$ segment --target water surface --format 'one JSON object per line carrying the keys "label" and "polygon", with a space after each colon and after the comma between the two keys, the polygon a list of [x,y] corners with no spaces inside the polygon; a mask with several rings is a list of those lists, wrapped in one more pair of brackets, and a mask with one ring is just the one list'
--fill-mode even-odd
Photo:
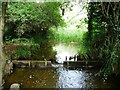
{"label": "water surface", "polygon": [[116,83],[117,82],[109,81],[104,82],[100,77],[96,76],[96,74],[98,71],[99,70],[91,69],[86,69],[76,68],[78,69],[71,68],[71,69],[63,67],[63,65],[53,65],[53,67],[51,68],[43,68],[39,69],[33,68],[24,68],[26,69],[20,68],[15,68],[14,73],[9,76],[6,80],[6,83],[4,85],[5,88],[9,88],[12,83],[20,83],[22,86],[22,88],[113,88],[118,87]]}
{"label": "water surface", "polygon": [[[54,46],[53,45],[53,50],[56,51],[56,56],[55,56],[58,63],[62,63],[61,64],[53,64],[52,67],[44,68],[14,68],[14,73],[8,76],[5,81],[4,88],[9,88],[11,84],[16,83],[20,83],[22,86],[22,88],[112,88],[119,87],[118,83],[114,80],[116,79],[112,79],[105,82],[100,77],[96,75],[99,71],[99,69],[93,68],[69,68],[65,67],[62,65],[63,61],[67,60],[66,59],[66,55],[68,57],[76,55],[78,53],[78,49],[80,48],[78,44],[76,43],[59,43]],[[48,48],[43,48],[43,49],[39,55],[41,55],[40,57],[44,56],[44,58],[51,58],[52,54],[51,52],[53,52],[51,48],[52,47],[46,47]]]}

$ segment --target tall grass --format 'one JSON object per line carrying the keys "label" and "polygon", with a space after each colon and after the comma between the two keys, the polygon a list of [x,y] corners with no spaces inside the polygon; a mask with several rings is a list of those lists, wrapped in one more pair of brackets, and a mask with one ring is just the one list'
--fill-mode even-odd
{"label": "tall grass", "polygon": [[51,29],[54,34],[54,40],[55,40],[59,42],[81,42],[82,38],[84,32],[80,29],[76,29],[76,28],[72,30],[72,29],[60,27],[58,28],[51,28]]}

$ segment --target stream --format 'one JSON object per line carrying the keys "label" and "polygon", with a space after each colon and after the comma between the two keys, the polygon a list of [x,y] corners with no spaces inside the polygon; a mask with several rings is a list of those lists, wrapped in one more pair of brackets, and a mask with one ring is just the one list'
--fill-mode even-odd
{"label": "stream", "polygon": [[65,61],[66,57],[65,59],[66,55],[68,58],[69,56],[77,54],[79,46],[78,47],[76,43],[66,44],[62,44],[60,43],[53,47],[54,50],[56,50],[56,61],[60,64],[52,64],[52,67],[40,68],[14,68],[14,73],[13,73],[7,77],[5,81],[4,88],[9,88],[11,84],[16,83],[20,83],[22,88],[115,88],[119,86],[116,80],[115,80],[111,78],[111,80],[103,81],[100,76],[95,75],[98,73],[99,69],[91,68],[67,68],[62,65],[63,61]]}
{"label": "stream", "polygon": [[96,74],[98,71],[99,70],[92,69],[70,68],[71,69],[63,67],[64,66],[60,64],[58,65],[53,65],[53,67],[51,68],[38,68],[40,69],[32,68],[16,68],[14,69],[14,73],[9,76],[6,80],[6,83],[4,85],[5,88],[9,88],[11,84],[16,83],[20,83],[22,86],[22,88],[114,88],[119,86],[117,85],[115,80],[111,80],[104,82],[100,77],[96,76]]}

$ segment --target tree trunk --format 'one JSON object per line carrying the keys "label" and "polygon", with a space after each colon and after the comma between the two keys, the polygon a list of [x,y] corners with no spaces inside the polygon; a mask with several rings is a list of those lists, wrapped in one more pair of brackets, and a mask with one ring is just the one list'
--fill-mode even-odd
{"label": "tree trunk", "polygon": [[6,2],[2,2],[2,15],[0,15],[0,90],[2,89],[3,81],[3,68],[5,64],[5,62],[3,52],[3,33],[5,21],[5,16],[7,3]]}
{"label": "tree trunk", "polygon": [[92,20],[93,8],[92,3],[89,3],[88,16],[88,35],[90,42],[92,38]]}

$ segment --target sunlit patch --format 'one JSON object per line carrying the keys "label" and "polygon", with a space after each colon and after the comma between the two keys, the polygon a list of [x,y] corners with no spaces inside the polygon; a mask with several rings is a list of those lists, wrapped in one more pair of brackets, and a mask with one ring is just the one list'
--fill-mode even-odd
{"label": "sunlit patch", "polygon": [[65,43],[61,43],[59,44],[54,47],[53,46],[53,50],[55,50],[57,52],[56,57],[57,60],[55,60],[59,63],[62,63],[67,60],[68,62],[69,60],[73,61],[75,59],[70,59],[70,57],[74,57],[74,54],[75,56],[78,52],[79,47],[76,46],[78,45],[73,45],[76,43],[70,43],[66,45]]}
{"label": "sunlit patch", "polygon": [[39,3],[41,1],[37,0],[36,2]]}
{"label": "sunlit patch", "polygon": [[59,72],[59,76],[58,87],[61,88],[82,88],[86,87],[86,84],[85,79],[86,81],[89,77],[90,76],[86,73],[82,71],[74,70],[70,70],[62,69],[64,70],[59,69],[61,70],[57,72]]}
{"label": "sunlit patch", "polygon": [[63,63],[66,59],[66,57],[70,57],[70,54],[67,52],[61,52],[63,53],[59,53],[59,55],[56,55],[56,56],[58,63]]}

